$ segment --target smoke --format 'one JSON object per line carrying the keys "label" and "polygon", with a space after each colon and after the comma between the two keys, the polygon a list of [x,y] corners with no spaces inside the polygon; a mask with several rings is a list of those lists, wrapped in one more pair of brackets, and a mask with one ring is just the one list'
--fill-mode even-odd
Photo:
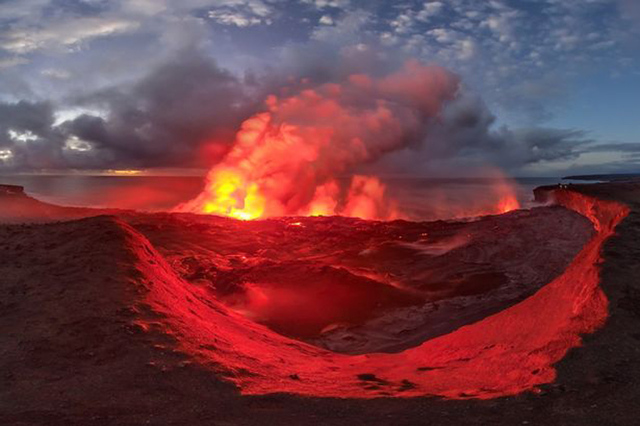
{"label": "smoke", "polygon": [[514,169],[533,164],[549,161],[567,160],[577,158],[579,154],[578,148],[590,142],[583,131],[569,129],[531,128],[511,129],[505,126],[494,129],[496,119],[480,97],[465,91],[443,111],[442,119],[433,129],[429,136],[432,143],[428,152],[429,157],[478,159],[482,161],[490,160],[492,164],[504,169]]}
{"label": "smoke", "polygon": [[[324,139],[311,172],[299,160],[298,144],[293,144],[283,156],[293,162],[287,166],[292,177],[308,181],[311,189],[329,181],[329,177],[353,172],[374,175],[384,173],[431,174],[439,170],[460,172],[489,164],[509,170],[547,162],[572,160],[588,151],[591,141],[579,131],[538,128],[525,129],[495,128],[496,120],[482,99],[463,86],[455,75],[441,68],[424,66],[410,61],[398,71],[398,57],[371,49],[351,46],[334,52],[290,48],[285,52],[281,66],[239,76],[221,68],[207,55],[196,49],[183,50],[139,80],[96,92],[74,96],[65,107],[82,108],[103,113],[86,113],[61,123],[56,122],[56,112],[61,106],[47,102],[0,103],[0,170],[148,168],[165,167],[210,167],[229,158],[246,156],[235,137],[243,122],[257,122],[256,114],[267,113],[263,127],[271,131],[290,132],[284,124],[294,126],[296,137],[308,140]],[[310,189],[297,199],[286,191],[282,196],[286,211],[294,210],[312,196]],[[331,184],[324,192],[343,191]]]}
{"label": "smoke", "polygon": [[467,88],[461,87],[454,99],[445,104],[437,120],[429,128],[422,144],[415,144],[384,158],[364,171],[376,170],[380,173],[392,174],[429,175],[466,176],[484,176],[486,168],[496,168],[512,173],[518,173],[530,167],[556,162],[575,160],[581,155],[591,151],[594,141],[588,138],[586,131],[538,127],[513,129],[506,126],[496,127],[496,119],[482,99]]}
{"label": "smoke", "polygon": [[362,217],[389,218],[395,214],[384,198],[384,187],[373,177],[356,176],[347,188],[341,187],[337,177],[351,174],[356,166],[375,161],[387,154],[423,141],[431,124],[435,122],[444,104],[455,98],[459,87],[459,79],[445,69],[435,66],[426,66],[416,61],[408,61],[399,71],[380,77],[363,74],[351,74],[342,81],[305,86],[304,81],[293,94],[284,89],[283,96],[270,95],[266,101],[266,111],[257,114],[244,122],[228,155],[209,172],[207,187],[199,197],[183,206],[182,210],[223,214],[244,218],[268,216],[318,214],[343,214]]}

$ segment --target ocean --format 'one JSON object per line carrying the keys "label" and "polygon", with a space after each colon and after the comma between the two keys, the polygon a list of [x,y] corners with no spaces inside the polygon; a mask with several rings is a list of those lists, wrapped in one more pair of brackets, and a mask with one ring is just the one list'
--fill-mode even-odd
{"label": "ocean", "polygon": [[[126,208],[148,211],[157,211],[168,210],[182,202],[187,201],[198,195],[203,186],[203,178],[198,176],[181,177],[167,176],[126,176],[32,175],[0,175],[0,184],[22,185],[28,194],[41,200],[61,205]],[[494,179],[481,179],[465,178],[443,179],[408,177],[382,178],[387,187],[387,195],[397,203],[398,210],[412,220],[425,220],[448,219],[490,213],[504,193],[504,185]],[[523,209],[533,206],[533,189],[538,186],[555,184],[561,182],[561,178],[513,178],[509,186]]]}

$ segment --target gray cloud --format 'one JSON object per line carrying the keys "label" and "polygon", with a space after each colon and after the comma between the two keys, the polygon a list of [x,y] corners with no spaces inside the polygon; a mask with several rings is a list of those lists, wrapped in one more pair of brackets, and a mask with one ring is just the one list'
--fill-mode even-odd
{"label": "gray cloud", "polygon": [[[230,73],[219,68],[214,62],[193,51],[185,51],[132,86],[107,90],[87,96],[79,100],[85,106],[96,107],[108,111],[106,118],[84,115],[60,125],[65,134],[75,136],[98,148],[106,149],[113,153],[116,163],[143,167],[208,165],[225,152],[225,148],[243,118],[253,111],[254,105],[241,81]],[[207,152],[202,151],[206,146]]]}
{"label": "gray cloud", "polygon": [[378,166],[386,173],[427,175],[434,174],[459,174],[463,172],[473,173],[487,167],[495,167],[515,173],[524,168],[547,163],[571,161],[590,151],[589,148],[593,142],[584,131],[572,129],[560,129],[539,127],[521,128],[495,127],[495,117],[480,97],[463,89],[455,100],[449,103],[442,112],[439,121],[432,125],[422,144],[383,160]]}
{"label": "gray cloud", "polygon": [[[216,63],[193,50],[182,52],[134,84],[120,86],[79,97],[75,101],[78,106],[104,111],[104,115],[84,114],[55,126],[54,107],[49,102],[33,103],[24,101],[0,104],[0,146],[12,152],[10,162],[6,157],[0,167],[15,169],[120,167],[209,166],[224,154],[240,122],[255,110],[256,102],[247,93],[251,87],[228,72],[218,67]],[[45,155],[51,157],[46,161],[42,160]]]}
{"label": "gray cloud", "polygon": [[[449,104],[443,113],[440,121],[431,132],[427,144],[430,158],[447,157],[464,157],[492,163],[507,169],[512,169],[541,162],[573,159],[579,156],[579,149],[590,143],[584,131],[536,127],[513,129],[505,126],[494,129],[495,118],[481,98],[474,94],[462,93],[457,99]],[[431,145],[435,145],[438,149],[434,151]]]}
{"label": "gray cloud", "polygon": [[[631,0],[551,0],[524,2],[454,0],[450,2],[353,2],[345,0],[305,0],[298,2],[267,0],[135,0],[93,1],[10,0],[3,2],[0,20],[0,70],[0,169],[195,166],[208,166],[224,155],[240,122],[262,108],[265,95],[282,89],[299,90],[301,76],[317,84],[343,80],[350,74],[361,72],[377,75],[387,73],[409,56],[441,64],[461,75],[485,100],[465,89],[445,108],[421,145],[418,140],[397,168],[420,171],[436,162],[491,162],[511,170],[553,162],[571,162],[586,154],[618,149],[632,161],[637,152],[626,146],[595,144],[584,132],[540,127],[551,115],[555,104],[565,101],[572,73],[614,59],[621,62],[623,33],[637,21],[638,3]],[[103,114],[88,113],[54,126],[57,112],[72,108],[103,111]],[[497,127],[493,111],[524,124],[529,128]],[[209,58],[214,56],[234,70],[231,74]],[[255,47],[256,53],[234,48],[246,44]]]}
{"label": "gray cloud", "polygon": [[[319,65],[318,58],[305,52],[292,50],[290,62],[280,69],[242,79],[224,70],[200,51],[184,50],[136,82],[84,95],[75,99],[75,105],[105,112],[98,115],[86,113],[55,126],[54,106],[48,102],[0,104],[0,168],[23,169],[52,168],[209,167],[221,159],[230,147],[240,123],[256,112],[266,108],[262,102],[269,93],[295,93],[309,86],[330,82],[341,83],[360,72],[378,73],[391,66],[374,51],[356,51],[361,57],[346,51],[335,56],[336,61]],[[635,152],[629,145],[596,145],[583,131],[534,127],[518,129],[495,126],[495,117],[481,98],[462,87],[453,100],[447,102],[437,118],[427,127],[426,135],[417,137],[408,149],[384,159],[373,166],[374,172],[394,172],[426,174],[435,169],[458,168],[462,165],[492,165],[514,171],[531,165],[574,160],[585,153],[612,150]],[[8,149],[12,158],[8,160]]]}
{"label": "gray cloud", "polygon": [[585,147],[585,152],[614,152],[629,153],[633,154],[640,153],[640,143],[609,143],[607,144],[593,144]]}
{"label": "gray cloud", "polygon": [[59,156],[62,137],[53,127],[53,106],[47,102],[35,103],[22,101],[15,103],[0,103],[0,169],[39,168],[54,167],[62,165]]}

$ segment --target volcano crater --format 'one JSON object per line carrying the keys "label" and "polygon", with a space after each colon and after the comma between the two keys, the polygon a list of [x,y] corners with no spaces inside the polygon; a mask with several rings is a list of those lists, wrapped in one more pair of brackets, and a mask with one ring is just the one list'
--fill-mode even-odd
{"label": "volcano crater", "polygon": [[408,222],[404,221],[380,222],[340,217],[295,217],[246,222],[192,215],[173,215],[162,219],[163,226],[157,230],[133,219],[132,224],[144,233],[185,281],[203,286],[211,296],[232,310],[283,335],[336,352],[351,354],[401,351],[502,310],[524,299],[561,274],[594,233],[591,221],[576,212],[557,206],[516,211],[504,215],[483,217],[468,221]]}
{"label": "volcano crater", "polygon": [[[513,395],[554,381],[554,364],[581,341],[581,335],[599,329],[607,317],[607,300],[599,286],[599,264],[602,245],[629,211],[625,205],[554,187],[547,194],[557,205],[464,221],[444,222],[369,221],[342,217],[278,218],[246,222],[226,218],[188,214],[109,211],[113,216],[89,217],[106,213],[102,210],[68,209],[40,203],[12,189],[1,212],[3,221],[49,222],[53,220],[87,218],[70,222],[7,226],[4,231],[20,244],[5,244],[6,259],[21,258],[12,270],[16,280],[37,289],[36,307],[28,304],[30,298],[7,302],[9,318],[47,306],[64,313],[67,322],[129,323],[134,333],[114,331],[125,345],[167,347],[238,387],[242,394],[287,393],[320,397],[357,398],[431,396],[460,399]],[[60,245],[75,266],[69,270],[63,258],[54,263],[44,254]],[[183,357],[164,357],[162,369],[181,368]],[[22,321],[23,335],[39,337],[42,330]],[[66,288],[72,284],[83,294],[81,305]],[[43,266],[38,268],[21,268],[22,261]],[[54,339],[61,331],[49,325]],[[114,311],[119,319],[115,322],[107,313]]]}

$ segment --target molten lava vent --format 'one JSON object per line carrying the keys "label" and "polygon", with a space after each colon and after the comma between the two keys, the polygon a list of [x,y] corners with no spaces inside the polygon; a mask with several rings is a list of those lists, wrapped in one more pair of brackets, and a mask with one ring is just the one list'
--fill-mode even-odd
{"label": "molten lava vent", "polygon": [[[244,121],[231,149],[222,162],[212,168],[207,178],[206,188],[197,198],[180,206],[177,210],[223,215],[241,219],[250,219],[282,216],[339,215],[375,219],[393,219],[399,216],[394,202],[387,197],[384,186],[377,177],[354,173],[358,166],[376,161],[388,153],[401,150],[423,139],[445,103],[456,96],[459,80],[444,69],[411,61],[400,71],[383,77],[374,78],[367,75],[353,75],[341,84],[332,83],[292,88],[295,93],[268,97],[265,111]],[[345,174],[354,176],[345,182],[339,178]]]}

